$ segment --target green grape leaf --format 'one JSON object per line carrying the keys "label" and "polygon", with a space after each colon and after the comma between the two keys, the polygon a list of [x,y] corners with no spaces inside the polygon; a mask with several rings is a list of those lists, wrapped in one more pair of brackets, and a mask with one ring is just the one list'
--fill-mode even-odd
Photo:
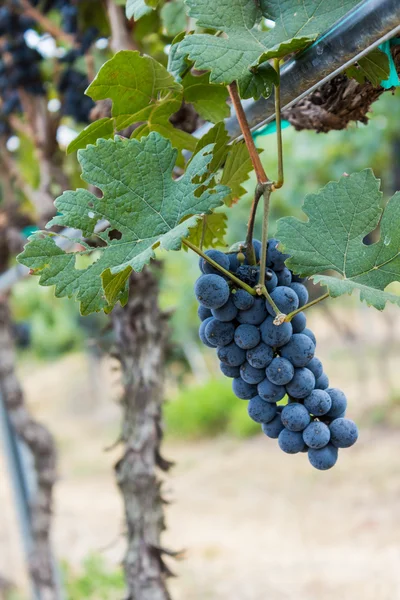
{"label": "green grape leaf", "polygon": [[203,244],[203,248],[215,248],[221,246],[227,246],[225,239],[227,224],[227,215],[219,212],[203,216],[194,227],[191,228],[188,238],[192,243],[199,247],[201,246],[201,241]]}
{"label": "green grape leaf", "polygon": [[[212,157],[212,146],[207,146],[194,157],[181,178],[173,180],[172,175],[178,152],[172,148],[170,141],[154,132],[139,141],[123,139],[117,136],[114,140],[99,140],[96,146],[91,145],[78,153],[83,179],[103,192],[101,199],[85,189],[65,192],[54,202],[59,213],[48,225],[70,226],[81,230],[83,238],[93,235],[98,221],[105,220],[110,224],[104,232],[97,234],[104,244],[94,252],[95,260],[88,265],[80,264],[80,258],[89,255],[94,251],[79,239],[82,249],[67,254],[57,246],[52,233],[40,232],[32,236],[18,260],[39,275],[41,285],[55,285],[56,297],[75,296],[81,303],[82,315],[103,309],[110,310],[118,299],[126,299],[126,281],[131,270],[140,271],[154,256],[154,248],[159,246],[167,250],[178,250],[181,246],[181,240],[188,235],[190,228],[195,226],[200,214],[208,213],[221,204],[229,188],[219,185],[206,189],[205,185],[213,180],[214,174],[208,171]],[[208,179],[200,184],[194,182],[195,177],[209,172]]]}
{"label": "green grape leaf", "polygon": [[[151,131],[156,131],[171,140],[174,146],[180,150],[186,149],[191,151],[195,148],[196,140],[192,135],[174,128],[169,119],[173,113],[179,110],[183,99],[183,88],[163,66],[152,58],[147,56],[142,56],[136,51],[121,51],[103,65],[86,92],[95,101],[107,99],[112,99],[112,119],[115,131],[120,131],[135,123],[144,124],[133,132],[133,137],[145,135]],[[69,147],[69,151],[85,147],[89,141],[93,143],[101,137],[110,137],[109,130],[112,122],[103,119],[90,125],[78,135]]]}
{"label": "green grape leaf", "polygon": [[[309,0],[302,2],[298,0],[277,0],[258,2],[251,0],[186,0],[190,16],[197,19],[198,26],[220,32],[226,35],[197,34],[186,36],[174,51],[174,62],[188,56],[194,63],[197,69],[211,71],[210,79],[211,83],[221,83],[228,84],[234,81],[238,81],[241,93],[246,90],[250,95],[249,69],[270,58],[282,58],[305,47],[351,8],[358,3],[358,0],[341,0],[333,9],[331,1]],[[263,14],[275,22],[275,27],[268,31],[263,31],[260,25]],[[255,90],[260,95],[261,82],[259,80]],[[262,94],[267,96],[269,84]]]}
{"label": "green grape leaf", "polygon": [[275,27],[271,29],[268,35],[268,47],[277,46],[278,49],[281,44],[286,43],[294,38],[319,35],[329,29],[333,24],[347,13],[351,9],[359,3],[359,0],[339,0],[336,2],[332,0],[284,0],[260,0],[260,8],[263,16],[275,22]]}
{"label": "green grape leaf", "polygon": [[185,38],[185,35],[191,35],[194,32],[188,32],[187,34],[183,31],[176,36],[172,41],[168,57],[168,70],[174,77],[177,82],[182,83],[182,77],[187,70],[192,67],[192,62],[188,60],[184,53],[180,51],[179,43]]}
{"label": "green grape leaf", "polygon": [[162,8],[160,12],[161,21],[166,35],[171,36],[175,36],[186,29],[186,14],[183,0],[173,0],[165,4]]}
{"label": "green grape leaf", "polygon": [[[287,266],[302,276],[313,276],[314,280],[327,286],[329,293],[334,297],[357,290],[360,294],[360,299],[380,310],[384,308],[387,301],[400,304],[400,297],[383,291],[392,281],[400,281],[400,231],[398,225],[400,221],[400,192],[396,193],[389,201],[383,211],[380,205],[381,201],[380,182],[369,168],[358,173],[343,177],[337,182],[330,182],[316,194],[308,195],[305,200],[303,210],[308,219],[307,223],[292,217],[279,219],[277,235],[284,250],[291,256],[286,262]],[[366,235],[372,232],[380,224],[380,241],[367,246],[363,241]],[[335,271],[341,278],[320,274],[325,271]]]}
{"label": "green grape leaf", "polygon": [[[249,173],[254,169],[245,143],[242,141],[235,143],[230,147],[228,156],[223,169],[221,180],[221,184],[228,186],[231,190],[230,194],[226,196],[224,201],[227,206],[232,206],[246,191],[242,184],[249,179]],[[259,153],[263,151],[260,149]]]}
{"label": "green grape leaf", "polygon": [[226,86],[209,84],[209,73],[205,73],[201,75],[194,75],[189,71],[183,79],[182,83],[184,90],[184,98],[186,102],[192,104],[200,116],[204,119],[213,123],[224,120],[230,115],[230,108],[227,103],[227,100],[229,95]]}
{"label": "green grape leaf", "polygon": [[346,70],[347,76],[355,79],[359,83],[363,83],[367,80],[375,87],[379,86],[382,81],[388,79],[390,72],[390,68],[388,56],[383,52],[377,48],[376,48],[363,58],[358,61],[357,65],[353,65]]}
{"label": "green grape leaf", "polygon": [[244,99],[253,98],[256,100],[262,96],[268,98],[272,92],[274,84],[278,84],[279,80],[278,74],[272,66],[268,63],[258,65],[254,66],[243,75],[239,82],[239,88],[240,96]]}
{"label": "green grape leaf", "polygon": [[126,15],[128,19],[138,20],[142,17],[148,14],[158,6],[159,0],[126,0]]}
{"label": "green grape leaf", "polygon": [[213,154],[213,158],[210,164],[210,168],[214,173],[219,168],[220,168],[228,153],[229,147],[229,142],[230,138],[223,122],[215,124],[205,135],[203,135],[198,141],[194,152],[194,156],[206,146],[210,144],[214,144]]}
{"label": "green grape leaf", "polygon": [[92,123],[79,133],[77,137],[68,145],[67,150],[68,154],[85,147],[90,144],[94,144],[99,138],[108,139],[114,136],[114,122],[112,118],[105,117]]}

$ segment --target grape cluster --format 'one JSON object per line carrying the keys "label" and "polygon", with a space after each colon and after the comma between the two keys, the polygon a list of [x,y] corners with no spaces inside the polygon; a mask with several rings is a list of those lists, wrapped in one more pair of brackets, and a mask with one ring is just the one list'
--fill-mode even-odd
{"label": "grape cluster", "polygon": [[[280,449],[289,454],[307,452],[312,467],[325,471],[335,465],[339,448],[348,448],[356,442],[359,433],[355,423],[345,417],[347,401],[343,392],[336,388],[331,388],[321,362],[315,355],[316,339],[312,331],[306,327],[306,318],[303,312],[297,312],[290,321],[278,325],[274,323],[275,313],[270,303],[262,296],[254,295],[234,284],[230,278],[202,257],[199,264],[202,273],[195,283],[195,294],[199,303],[198,314],[201,321],[199,337],[206,346],[216,348],[222,374],[233,379],[232,385],[235,396],[248,401],[248,415],[255,421],[261,424],[263,432],[270,438],[277,438]],[[286,315],[304,306],[308,300],[308,291],[300,278],[292,273],[284,264],[288,256],[278,250],[278,239],[269,239],[267,247],[267,267],[265,277],[265,285],[272,299],[281,312]],[[257,265],[247,265],[241,244],[238,251],[227,253],[212,249],[205,254],[221,267],[252,287],[259,282],[261,242],[253,240]]]}

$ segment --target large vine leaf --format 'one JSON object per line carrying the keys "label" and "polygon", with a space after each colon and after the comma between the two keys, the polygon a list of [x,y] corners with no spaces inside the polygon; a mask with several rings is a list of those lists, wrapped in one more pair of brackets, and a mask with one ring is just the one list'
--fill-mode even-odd
{"label": "large vine leaf", "polygon": [[201,117],[206,120],[215,123],[222,121],[230,115],[230,110],[227,101],[229,95],[226,86],[209,84],[209,73],[204,73],[201,75],[194,75],[189,71],[183,79],[182,83],[184,90],[184,98],[186,102],[192,104]]}
{"label": "large vine leaf", "polygon": [[161,21],[166,34],[169,36],[175,36],[186,29],[186,14],[183,0],[170,0],[172,1],[165,3],[160,12]]}
{"label": "large vine leaf", "polygon": [[105,246],[96,249],[94,262],[82,268],[81,259],[94,251],[79,240],[84,249],[67,254],[57,246],[51,233],[39,232],[32,237],[19,258],[19,262],[29,267],[39,278],[42,285],[55,285],[56,296],[75,296],[81,303],[82,315],[103,309],[110,310],[117,301],[126,298],[126,282],[132,269],[139,272],[154,256],[154,248],[160,246],[167,250],[179,250],[182,240],[196,224],[200,214],[208,213],[221,204],[229,188],[218,184],[206,190],[205,186],[213,180],[213,172],[200,184],[195,182],[196,176],[207,174],[212,157],[212,145],[204,148],[195,156],[180,179],[173,181],[172,174],[177,155],[170,142],[155,132],[138,141],[118,138],[114,140],[99,140],[96,146],[90,146],[78,154],[84,180],[100,189],[104,193],[100,199],[85,189],[65,192],[55,202],[59,214],[48,225],[70,226],[81,230],[84,237],[92,236],[98,221],[105,220],[110,224],[100,236]]}
{"label": "large vine leaf", "polygon": [[[330,182],[319,192],[306,197],[303,209],[308,218],[307,223],[292,217],[283,218],[278,221],[277,237],[281,240],[282,247],[291,257],[285,262],[294,272],[304,276],[312,276],[315,281],[327,286],[330,293],[333,297],[359,290],[360,299],[380,310],[384,308],[387,301],[400,304],[400,296],[383,292],[392,281],[400,281],[400,192],[396,193],[388,202],[384,211],[380,207],[381,200],[380,183],[371,170],[367,169],[349,176],[344,176],[337,182]],[[372,232],[380,223],[380,241],[367,246],[363,241],[366,235]],[[335,271],[341,278],[325,275],[314,275],[329,270]]]}
{"label": "large vine leaf", "polygon": [[[236,202],[246,191],[242,184],[249,179],[249,175],[253,168],[252,162],[246,145],[244,141],[240,141],[231,145],[223,170],[221,179],[221,183],[228,186],[231,190],[231,192],[224,200],[226,205],[230,206]],[[258,152],[260,153],[263,151],[259,149]]]}
{"label": "large vine leaf", "polygon": [[[293,52],[301,50],[348,11],[359,0],[339,0],[333,4],[330,0],[284,0],[263,1],[247,0],[186,0],[190,16],[197,19],[198,26],[220,32],[215,36],[208,34],[197,34],[186,36],[174,51],[174,63],[179,64],[178,58],[187,56],[194,61],[196,68],[211,71],[210,82],[229,84],[236,79],[239,83],[240,91],[243,97],[249,97],[254,88],[249,84],[249,69],[254,72],[253,77],[259,81],[254,84],[257,94],[267,96],[270,92],[271,80],[261,81],[257,68],[261,63],[271,58],[282,58]],[[262,15],[276,22],[275,27],[267,32],[261,29]],[[265,80],[267,73],[263,72],[262,75]]]}
{"label": "large vine leaf", "polygon": [[112,137],[111,130],[120,131],[135,123],[144,123],[147,128],[144,135],[150,131],[157,131],[169,139],[180,150],[184,149],[193,150],[197,141],[188,133],[175,129],[169,121],[170,116],[180,108],[183,97],[183,88],[163,66],[151,57],[141,55],[136,51],[120,51],[110,60],[104,64],[86,92],[94,101],[112,99],[112,117],[108,119],[102,119],[91,124],[80,133],[73,141],[68,148],[69,152],[86,146],[88,142],[92,143],[101,137]]}

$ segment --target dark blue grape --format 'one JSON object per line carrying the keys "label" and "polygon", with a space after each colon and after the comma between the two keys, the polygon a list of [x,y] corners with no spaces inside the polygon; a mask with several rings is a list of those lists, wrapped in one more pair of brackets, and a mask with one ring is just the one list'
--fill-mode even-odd
{"label": "dark blue grape", "polygon": [[274,439],[278,438],[280,433],[284,428],[281,418],[281,414],[278,412],[274,418],[268,423],[262,423],[262,429],[263,433],[270,438]]}
{"label": "dark blue grape", "polygon": [[327,390],[327,389],[329,386],[329,380],[326,374],[324,373],[318,378],[317,378],[315,386],[315,389]]}
{"label": "dark blue grape", "polygon": [[306,317],[303,312],[301,312],[297,314],[291,319],[292,329],[293,327],[293,333],[302,333],[306,326]]}
{"label": "dark blue grape", "polygon": [[209,322],[213,320],[213,317],[207,317],[201,324],[199,328],[199,337],[203,344],[209,347],[215,348],[216,344],[209,342],[205,335],[205,329]]}
{"label": "dark blue grape", "polygon": [[280,351],[281,355],[291,361],[295,367],[305,367],[311,360],[314,356],[315,350],[315,346],[308,336],[303,333],[298,334],[294,334],[286,345],[283,346]]}
{"label": "dark blue grape", "polygon": [[199,277],[196,281],[194,289],[197,300],[204,306],[211,309],[223,306],[228,300],[230,291],[227,283],[223,278],[218,275],[212,274],[206,274]]}
{"label": "dark blue grape", "polygon": [[201,305],[199,305],[197,313],[200,320],[203,321],[206,319],[211,317],[213,315],[212,314],[211,310]]}
{"label": "dark blue grape", "polygon": [[285,266],[284,262],[289,256],[289,255],[281,253],[277,248],[279,240],[272,238],[268,241],[267,248],[267,266],[277,271],[283,270]]}
{"label": "dark blue grape", "polygon": [[315,382],[315,378],[312,372],[306,368],[296,368],[294,375],[292,379],[286,386],[286,390],[289,395],[294,398],[299,399],[304,398],[309,395],[314,388]]}
{"label": "dark blue grape", "polygon": [[259,344],[260,340],[260,334],[259,330],[256,326],[247,324],[240,324],[236,329],[234,336],[235,343],[241,348],[246,349],[250,349],[255,347]]}
{"label": "dark blue grape", "polygon": [[236,276],[242,281],[247,284],[253,287],[258,282],[259,278],[259,267],[256,265],[252,265],[244,264],[239,266],[236,272]]}
{"label": "dark blue grape", "polygon": [[290,431],[299,432],[304,430],[310,422],[310,416],[306,408],[302,404],[296,403],[292,403],[285,406],[282,412],[282,422],[286,428],[290,430]]}
{"label": "dark blue grape", "polygon": [[291,323],[285,322],[280,325],[274,325],[274,317],[268,316],[261,325],[260,328],[261,337],[264,343],[272,347],[279,347],[283,346],[289,342],[292,336],[293,329]]}
{"label": "dark blue grape", "polygon": [[249,384],[239,377],[240,378],[234,378],[232,382],[232,388],[234,393],[238,398],[247,400],[257,395],[257,386]]}
{"label": "dark blue grape", "polygon": [[247,351],[246,356],[247,360],[251,366],[257,368],[264,369],[270,364],[273,359],[274,355],[273,349],[269,346],[262,342],[257,346]]}
{"label": "dark blue grape", "polygon": [[278,278],[276,273],[271,269],[266,269],[265,281],[265,285],[268,292],[271,293],[277,287],[278,283]]}
{"label": "dark blue grape", "polygon": [[316,348],[316,339],[315,335],[309,328],[305,328],[302,333],[308,337],[313,343]]}
{"label": "dark blue grape", "polygon": [[331,435],[329,428],[327,425],[319,421],[313,421],[307,426],[303,432],[303,437],[304,441],[309,448],[318,449],[325,447],[329,442]]}
{"label": "dark blue grape", "polygon": [[309,296],[307,288],[303,284],[298,282],[294,282],[292,278],[292,283],[290,284],[290,288],[295,291],[298,297],[299,301],[299,307],[301,307],[305,305],[308,301]]}
{"label": "dark blue grape", "polygon": [[264,298],[259,297],[255,299],[253,306],[247,310],[241,310],[238,312],[237,319],[239,323],[243,323],[255,325],[259,325],[264,321],[267,316],[267,310],[265,304]]}
{"label": "dark blue grape", "polygon": [[[229,270],[229,259],[227,255],[220,251],[215,249],[211,249],[204,252],[207,256],[226,270]],[[205,274],[211,274],[222,275],[221,271],[220,271],[209,263],[203,258],[203,269],[202,269]]]}
{"label": "dark blue grape", "polygon": [[308,457],[310,462],[312,466],[319,470],[327,470],[333,467],[337,460],[338,455],[338,451],[335,447],[329,444],[324,447],[320,449],[313,449],[311,447],[308,451]]}
{"label": "dark blue grape", "polygon": [[346,448],[350,447],[357,441],[358,437],[358,429],[356,425],[352,420],[345,418],[338,418],[331,422],[329,427],[331,434],[331,441],[332,445],[338,448]]}
{"label": "dark blue grape", "polygon": [[[270,295],[272,299],[280,311],[280,312],[284,314],[288,314],[298,308],[298,298],[296,294],[290,287],[284,286],[278,286],[272,291]],[[273,316],[276,316],[273,308],[269,303],[268,299],[265,301],[268,312]]]}
{"label": "dark blue grape", "polygon": [[258,240],[253,238],[252,242],[257,262],[260,260],[262,245],[261,241]]}
{"label": "dark blue grape", "polygon": [[252,385],[256,385],[262,381],[265,377],[265,373],[264,369],[259,369],[252,367],[247,361],[241,365],[240,370],[240,375],[244,381]]}
{"label": "dark blue grape", "polygon": [[204,259],[201,257],[200,256],[198,263],[199,268],[202,273],[204,273],[203,262],[204,264]]}
{"label": "dark blue grape", "polygon": [[232,378],[236,378],[240,377],[240,368],[237,366],[230,366],[226,364],[221,362],[220,365],[221,372],[227,377]]}
{"label": "dark blue grape", "polygon": [[347,400],[345,395],[340,389],[334,388],[329,388],[329,386],[326,390],[331,399],[332,403],[331,407],[326,416],[334,419],[340,417],[342,413],[346,412],[347,404]]}
{"label": "dark blue grape", "polygon": [[278,443],[281,449],[285,452],[289,454],[294,454],[304,451],[305,445],[302,434],[301,432],[295,432],[284,428],[280,433],[278,439]]}
{"label": "dark blue grape", "polygon": [[240,265],[240,263],[237,257],[237,253],[230,253],[227,255],[229,259],[229,271],[235,273],[237,269]]}
{"label": "dark blue grape", "polygon": [[234,304],[238,309],[243,310],[247,310],[252,307],[254,303],[255,297],[250,294],[250,293],[243,289],[238,289],[237,292],[232,294],[232,299]]}
{"label": "dark blue grape", "polygon": [[268,423],[273,420],[277,413],[277,409],[276,405],[264,401],[258,396],[254,396],[256,397],[251,398],[248,405],[248,413],[251,419],[258,423]]}
{"label": "dark blue grape", "polygon": [[266,378],[258,384],[257,388],[259,396],[265,401],[275,403],[282,399],[286,395],[285,388],[282,386],[276,385],[272,383]]}
{"label": "dark blue grape", "polygon": [[224,322],[228,322],[234,320],[237,314],[238,310],[233,302],[232,296],[230,296],[228,300],[222,307],[218,308],[212,309],[212,315],[217,319]]}
{"label": "dark blue grape", "polygon": [[330,396],[327,392],[319,389],[314,389],[304,400],[304,405],[310,413],[316,416],[321,416],[326,414],[330,410],[332,403]]}
{"label": "dark blue grape", "polygon": [[229,366],[239,366],[245,361],[246,357],[245,351],[240,348],[233,342],[231,344],[218,348],[217,353],[219,360]]}
{"label": "dark blue grape", "polygon": [[316,357],[314,357],[307,365],[307,367],[314,375],[316,379],[317,380],[323,373],[323,366],[320,360]]}
{"label": "dark blue grape", "polygon": [[225,346],[231,343],[234,337],[235,327],[233,323],[229,322],[228,323],[217,320],[219,319],[212,318],[207,324],[205,328],[205,336],[209,343],[218,346]]}
{"label": "dark blue grape", "polygon": [[286,267],[285,266],[282,270],[277,273],[278,285],[281,286],[290,286],[290,285],[292,281],[292,275],[290,270]]}
{"label": "dark blue grape", "polygon": [[266,370],[266,375],[270,382],[276,385],[285,385],[290,382],[294,375],[294,368],[291,362],[284,358],[280,357],[275,357]]}

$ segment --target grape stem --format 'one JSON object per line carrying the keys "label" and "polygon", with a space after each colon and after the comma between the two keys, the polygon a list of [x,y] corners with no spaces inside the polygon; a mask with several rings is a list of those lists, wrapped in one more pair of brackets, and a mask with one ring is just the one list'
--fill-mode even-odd
{"label": "grape stem", "polygon": [[262,233],[262,241],[260,261],[260,275],[259,284],[261,288],[265,287],[265,279],[267,263],[267,253],[268,233],[269,213],[270,201],[270,197],[272,189],[272,182],[267,183],[262,186],[263,205],[264,212],[263,216]]}
{"label": "grape stem", "polygon": [[275,90],[274,94],[275,102],[275,118],[276,122],[277,142],[278,164],[278,180],[274,183],[273,188],[274,190],[278,189],[282,187],[284,182],[283,154],[282,141],[281,113],[280,83],[280,60],[275,58],[274,63],[274,67],[277,73],[278,79],[278,84],[275,85]]}
{"label": "grape stem", "polygon": [[330,294],[326,293],[321,296],[307,303],[301,307],[285,316],[285,320],[286,322],[290,322],[293,318],[295,316],[299,313],[307,309],[328,298]]}
{"label": "grape stem", "polygon": [[249,264],[251,265],[256,263],[255,253],[252,241],[256,214],[259,201],[263,194],[263,186],[266,184],[257,184],[255,191],[254,197],[251,208],[250,215],[248,223],[246,241],[246,257]]}
{"label": "grape stem", "polygon": [[253,288],[238,278],[229,271],[225,269],[215,261],[208,256],[199,248],[186,239],[182,239],[182,243],[200,256],[215,268],[225,275],[238,286],[244,288],[250,295],[256,295],[257,291]]}

